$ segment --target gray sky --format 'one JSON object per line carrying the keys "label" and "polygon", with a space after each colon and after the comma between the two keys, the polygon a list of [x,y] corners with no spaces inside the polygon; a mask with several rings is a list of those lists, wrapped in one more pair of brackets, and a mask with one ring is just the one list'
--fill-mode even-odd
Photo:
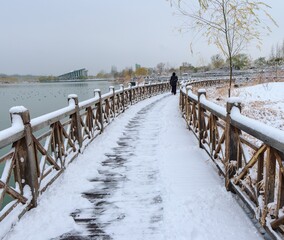
{"label": "gray sky", "polygon": [[[110,71],[112,64],[121,70],[125,67],[134,67],[135,63],[148,67],[154,67],[160,62],[165,62],[174,67],[178,66],[185,61],[197,66],[208,63],[212,55],[218,53],[214,46],[208,46],[207,42],[199,38],[194,45],[194,54],[190,53],[189,44],[192,38],[191,33],[181,34],[178,30],[184,20],[173,14],[174,10],[166,0],[56,0],[1,0],[0,27],[1,31],[0,58],[0,73],[11,74],[28,74],[57,75],[80,68],[85,68],[89,70],[89,74],[95,74],[101,70]],[[272,27],[273,33],[268,37],[264,37],[264,45],[261,51],[251,47],[248,52],[253,58],[269,55],[272,44],[282,43],[284,36],[284,17],[283,13],[284,5],[284,0],[266,0],[272,7],[271,13],[280,28]]]}

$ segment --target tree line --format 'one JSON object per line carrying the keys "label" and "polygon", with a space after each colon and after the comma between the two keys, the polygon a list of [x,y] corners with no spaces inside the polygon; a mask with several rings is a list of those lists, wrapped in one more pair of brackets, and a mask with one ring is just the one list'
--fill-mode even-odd
{"label": "tree line", "polygon": [[[135,78],[150,76],[156,76],[167,75],[175,71],[177,74],[188,73],[192,73],[203,72],[211,70],[218,70],[229,71],[230,66],[229,59],[225,59],[221,54],[216,54],[211,56],[209,64],[202,66],[195,66],[187,62],[183,62],[180,66],[176,67],[171,66],[167,63],[160,62],[154,67],[144,67],[138,66],[135,70],[131,67],[126,67],[120,71],[117,70],[116,66],[112,66],[110,72],[103,71],[103,70],[96,74],[93,78],[111,78],[129,80]],[[237,70],[243,70],[255,68],[261,69],[262,68],[271,66],[280,65],[284,63],[284,39],[281,45],[279,43],[272,45],[270,55],[267,57],[260,57],[256,59],[252,59],[250,55],[243,53],[236,54],[232,58],[232,69]]]}

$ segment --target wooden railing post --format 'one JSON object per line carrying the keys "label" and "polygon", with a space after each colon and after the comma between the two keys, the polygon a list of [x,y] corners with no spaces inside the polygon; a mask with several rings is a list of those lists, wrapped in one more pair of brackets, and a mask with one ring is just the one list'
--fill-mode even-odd
{"label": "wooden railing post", "polygon": [[181,94],[179,96],[179,107],[182,113],[183,113],[183,107],[182,109],[183,105],[182,103],[183,103],[184,94],[181,90]]}
{"label": "wooden railing post", "polygon": [[182,113],[185,113],[185,98],[186,98],[185,94],[180,94],[180,105]]}
{"label": "wooden railing post", "polygon": [[110,92],[112,92],[112,98],[111,96],[112,100],[112,106],[113,116],[114,118],[116,114],[115,113],[115,90],[114,86],[110,86],[109,89]]}
{"label": "wooden railing post", "polygon": [[155,86],[154,84],[154,90],[156,96],[158,92],[158,87],[157,82],[154,82]]}
{"label": "wooden railing post", "polygon": [[32,128],[30,122],[30,116],[29,112],[26,108],[22,107],[14,107],[10,109],[10,115],[12,123],[18,122],[18,118],[20,117],[24,126],[24,139],[21,140],[19,148],[17,152],[18,156],[20,168],[20,175],[23,180],[21,184],[24,186],[27,185],[30,187],[32,195],[31,208],[35,207],[37,206],[38,188],[39,190],[38,177],[38,168],[36,158],[36,151],[33,139]]}
{"label": "wooden railing post", "polygon": [[[261,221],[261,223],[264,227],[266,224],[266,219],[267,215],[269,212],[269,204],[274,202],[275,200],[275,192],[276,164],[276,158],[274,154],[275,151],[276,150],[269,146],[268,145],[266,153],[265,166],[265,172],[266,172],[265,176],[264,191],[264,204],[262,212]],[[282,175],[281,170],[278,174]],[[279,181],[278,184],[282,184]],[[278,198],[275,202],[277,203]],[[276,214],[278,215],[278,211]]]}
{"label": "wooden railing post", "polygon": [[102,103],[101,90],[99,89],[95,89],[94,92],[95,97],[97,93],[99,97],[99,101],[98,105],[97,110],[99,114],[99,121],[101,125],[100,132],[101,134],[104,130],[104,126],[103,113]]}
{"label": "wooden railing post", "polygon": [[82,132],[81,119],[79,109],[79,103],[78,96],[75,94],[71,94],[69,95],[68,96],[68,101],[69,105],[70,105],[74,104],[75,109],[75,113],[72,117],[73,123],[73,129],[75,137],[78,142],[79,147],[81,150],[83,141]]}
{"label": "wooden railing post", "polygon": [[120,88],[122,91],[121,101],[122,103],[123,113],[125,111],[125,107],[124,94],[125,94],[124,91],[124,85],[122,84],[120,84]]}
{"label": "wooden railing post", "polygon": [[152,85],[151,81],[149,81],[149,85],[148,89],[149,89],[148,93],[148,97],[152,97],[151,96],[152,90],[151,92],[152,88],[151,90],[152,86]]}
{"label": "wooden railing post", "polygon": [[199,138],[199,147],[202,148],[203,132],[204,134],[205,129],[205,125],[204,110],[201,106],[200,101],[201,96],[205,96],[206,98],[206,90],[204,89],[199,89],[198,92],[198,122]]}
{"label": "wooden railing post", "polygon": [[140,100],[142,100],[146,98],[145,95],[145,91],[146,87],[145,82],[139,89],[139,94]]}
{"label": "wooden railing post", "polygon": [[189,103],[188,96],[189,92],[192,92],[192,88],[191,86],[187,86],[186,89],[185,104],[185,106],[186,110],[185,108],[186,119],[187,125],[189,121]]}
{"label": "wooden railing post", "polygon": [[240,131],[238,129],[231,125],[231,117],[230,115],[233,109],[234,108],[238,108],[238,111],[241,111],[241,103],[239,99],[235,98],[229,98],[227,102],[227,109],[226,107],[227,113],[226,119],[225,136],[225,175],[226,173],[225,181],[225,185],[227,189],[227,190],[231,190],[230,187],[230,179],[235,175],[237,166],[238,164],[239,166],[238,161],[240,161],[240,154],[238,154],[238,151],[240,151],[240,147],[239,138]]}
{"label": "wooden railing post", "polygon": [[134,100],[135,98],[136,102],[140,101],[144,99],[143,88],[144,88],[143,85],[141,86],[136,87],[133,91],[134,96],[133,98]]}
{"label": "wooden railing post", "polygon": [[[280,174],[279,179],[278,198],[277,203],[278,201],[278,209],[281,209],[284,205],[284,178],[282,173],[282,176],[280,173],[282,169],[279,170],[279,176]],[[278,155],[282,158],[280,159],[284,159],[284,155],[283,152],[278,152]]]}
{"label": "wooden railing post", "polygon": [[131,106],[132,104],[132,87],[131,83],[128,84],[129,90],[129,100]]}

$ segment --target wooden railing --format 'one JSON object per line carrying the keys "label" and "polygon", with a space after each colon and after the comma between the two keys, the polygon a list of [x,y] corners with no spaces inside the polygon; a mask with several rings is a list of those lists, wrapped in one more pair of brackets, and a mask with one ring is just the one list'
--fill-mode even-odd
{"label": "wooden railing", "polygon": [[225,185],[227,189],[238,194],[240,199],[244,202],[259,222],[273,238],[283,238],[284,220],[284,169],[283,165],[284,157],[284,132],[244,116],[241,113],[241,103],[239,99],[235,98],[229,98],[226,109],[206,99],[206,92],[203,88],[198,91],[198,95],[193,94],[191,85],[182,89],[180,95],[180,108],[188,127],[195,134],[199,141],[199,146],[206,151],[219,169],[225,180]]}
{"label": "wooden railing", "polygon": [[[208,79],[206,80],[198,79],[186,81],[185,85],[191,86],[194,87],[207,87],[212,86],[229,84],[229,78],[221,78],[217,79],[216,78],[212,79]],[[232,79],[232,84],[236,83],[235,82],[235,79]]]}
{"label": "wooden railing", "polygon": [[107,125],[116,117],[122,113],[131,105],[146,98],[162,93],[169,90],[169,83],[160,83],[125,88],[121,85],[120,89],[115,91],[113,87],[110,87],[110,92],[101,96],[100,90],[94,90],[95,97],[79,103],[77,96],[73,94],[68,96],[69,105],[62,109],[31,120],[30,119],[29,111],[23,107],[15,107],[10,110],[12,125],[11,127],[0,132],[0,149],[4,154],[0,155],[0,162],[2,169],[0,172],[0,202],[1,206],[0,217],[0,222],[1,228],[6,227],[7,232],[15,220],[20,217],[29,209],[37,206],[37,198],[54,180],[60,176],[69,163],[81,153],[84,149],[97,135],[102,133]]}

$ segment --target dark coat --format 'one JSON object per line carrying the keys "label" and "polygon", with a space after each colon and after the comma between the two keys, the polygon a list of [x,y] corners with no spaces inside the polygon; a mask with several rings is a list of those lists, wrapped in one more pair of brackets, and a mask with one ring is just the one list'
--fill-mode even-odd
{"label": "dark coat", "polygon": [[177,85],[178,77],[175,75],[176,76],[172,75],[170,81],[170,85],[172,86],[176,86]]}

